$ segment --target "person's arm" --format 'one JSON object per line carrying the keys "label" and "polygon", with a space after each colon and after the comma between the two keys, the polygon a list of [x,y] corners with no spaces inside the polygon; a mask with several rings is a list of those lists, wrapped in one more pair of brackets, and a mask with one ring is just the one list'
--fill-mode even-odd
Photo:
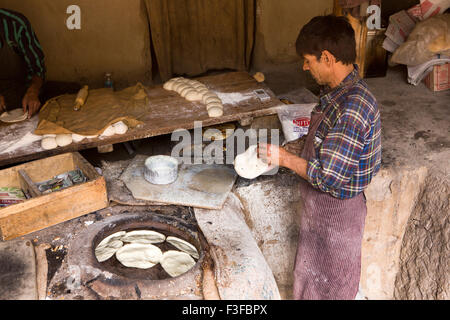
{"label": "person's arm", "polygon": [[4,98],[0,93],[0,112],[2,112],[6,110],[6,106]]}
{"label": "person's arm", "polygon": [[28,112],[28,118],[35,114],[41,107],[41,103],[39,99],[39,94],[43,84],[43,79],[36,75],[32,77],[31,83],[26,92],[24,96],[22,101],[22,105],[24,113]]}
{"label": "person's arm", "polygon": [[307,171],[307,162],[306,160],[291,153],[287,151],[283,148],[275,145],[269,144],[258,144],[258,156],[263,161],[269,165],[281,166],[290,169],[296,173],[301,177],[306,180],[308,180]]}
{"label": "person's arm", "polygon": [[14,14],[17,25],[15,36],[15,39],[18,44],[18,48],[26,63],[28,76],[27,75],[27,80],[29,83],[26,93],[22,101],[22,105],[24,112],[28,112],[28,118],[29,118],[38,111],[41,105],[39,98],[39,94],[43,84],[45,77],[46,70],[45,66],[43,50],[31,25],[27,18],[19,13],[15,12],[9,14]]}

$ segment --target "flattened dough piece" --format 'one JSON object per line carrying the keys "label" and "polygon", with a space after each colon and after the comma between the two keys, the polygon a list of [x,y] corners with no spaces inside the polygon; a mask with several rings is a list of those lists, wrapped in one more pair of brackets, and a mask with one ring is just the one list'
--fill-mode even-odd
{"label": "flattened dough piece", "polygon": [[119,240],[113,240],[102,246],[98,246],[95,250],[95,255],[97,259],[99,262],[103,262],[109,259],[123,246],[123,242]]}
{"label": "flattened dough piece", "polygon": [[151,244],[130,243],[125,245],[119,249],[116,253],[116,257],[124,266],[133,268],[146,269],[150,268],[159,263],[162,257],[162,251],[157,247]]}
{"label": "flattened dough piece", "polygon": [[178,249],[189,254],[196,259],[199,259],[199,255],[197,250],[195,246],[184,240],[172,236],[168,236],[166,240],[166,242],[167,242],[174,246]]}
{"label": "flattened dough piece", "polygon": [[121,239],[122,241],[126,242],[135,243],[148,244],[157,243],[161,243],[165,241],[166,239],[165,235],[162,234],[158,232],[150,230],[134,230],[136,231],[131,231],[126,233]]}
{"label": "flattened dough piece", "polygon": [[116,252],[119,249],[123,246],[123,242],[120,240],[122,236],[126,233],[125,231],[122,231],[115,233],[103,239],[98,245],[95,250],[95,254],[98,261],[101,262],[105,261],[112,257]]}
{"label": "flattened dough piece", "polygon": [[24,114],[23,109],[18,108],[10,111],[7,111],[3,113],[0,115],[0,119],[2,122],[9,123],[19,122],[23,121],[27,119],[27,113],[25,113]]}
{"label": "flattened dough piece", "polygon": [[121,240],[122,236],[123,236],[127,233],[124,231],[120,231],[115,233],[114,233],[104,238],[98,245],[98,247],[107,245],[110,241],[119,240]]}
{"label": "flattened dough piece", "polygon": [[191,269],[195,264],[194,259],[188,254],[184,252],[172,250],[165,251],[160,262],[163,268],[171,277],[175,277],[185,273]]}

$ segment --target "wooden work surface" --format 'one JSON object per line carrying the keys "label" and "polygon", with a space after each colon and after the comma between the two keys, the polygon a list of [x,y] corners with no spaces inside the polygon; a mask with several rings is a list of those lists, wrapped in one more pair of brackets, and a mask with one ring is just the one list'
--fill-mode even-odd
{"label": "wooden work surface", "polygon": [[[6,146],[0,146],[0,166],[47,157],[59,154],[140,139],[172,133],[175,129],[194,129],[194,121],[202,121],[202,126],[205,127],[228,122],[245,120],[257,117],[275,114],[282,103],[264,83],[259,83],[246,72],[232,72],[222,74],[197,78],[222,99],[224,107],[224,116],[216,118],[209,118],[205,105],[199,102],[189,102],[173,91],[167,91],[160,85],[149,87],[147,91],[152,111],[140,119],[144,124],[139,127],[129,130],[126,134],[92,139],[86,139],[79,143],[73,143],[69,146],[48,150],[42,150],[40,140],[19,148],[15,148],[12,152],[5,152]],[[0,123],[0,141],[6,142],[19,139],[29,133],[31,129],[37,125],[37,115],[32,119],[21,123],[9,125]],[[262,103],[253,91],[258,89],[264,89],[271,99]]]}

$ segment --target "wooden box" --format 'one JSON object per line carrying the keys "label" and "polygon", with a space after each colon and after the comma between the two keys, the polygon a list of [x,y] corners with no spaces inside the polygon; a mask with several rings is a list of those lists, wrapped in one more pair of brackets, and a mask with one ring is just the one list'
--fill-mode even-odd
{"label": "wooden box", "polygon": [[[78,153],[69,153],[31,162],[6,169],[0,171],[0,187],[18,187],[30,194],[31,198],[23,202],[0,208],[0,237],[4,240],[10,240],[89,213],[99,210],[108,206],[108,202],[105,179]],[[79,168],[88,179],[86,182],[47,194],[41,194],[34,183],[49,180],[55,176]]]}

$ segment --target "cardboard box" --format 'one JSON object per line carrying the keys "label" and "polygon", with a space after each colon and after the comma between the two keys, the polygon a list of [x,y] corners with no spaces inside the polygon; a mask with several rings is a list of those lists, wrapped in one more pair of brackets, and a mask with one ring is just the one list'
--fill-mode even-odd
{"label": "cardboard box", "polygon": [[[27,163],[0,171],[0,185],[6,187],[15,187],[21,189],[33,197],[23,202],[0,208],[0,239],[5,240],[10,240],[78,217],[104,208],[108,206],[108,200],[105,180],[78,152],[59,155]],[[86,182],[47,194],[43,194],[36,188],[36,183],[48,180],[57,175],[79,168],[88,179]]]}
{"label": "cardboard box", "polygon": [[442,65],[435,65],[432,71],[423,80],[425,84],[430,90],[435,91],[442,91],[450,89],[450,62]]}

